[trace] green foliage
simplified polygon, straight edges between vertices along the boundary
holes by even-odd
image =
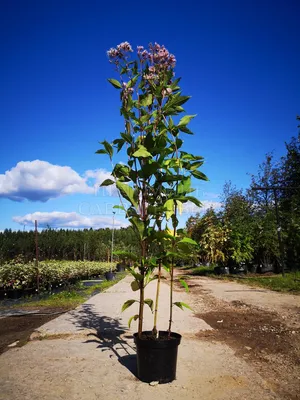
[[[290,142],[286,144],[286,154],[279,162],[275,162],[272,154],[267,154],[265,160],[259,165],[257,174],[251,176],[251,186],[247,191],[239,190],[229,182],[225,184],[222,197],[222,209],[217,213],[211,210],[202,216],[198,213],[187,221],[187,229],[190,236],[198,242],[200,246],[199,259],[204,262],[218,263],[232,267],[236,267],[242,263],[265,267],[272,265],[276,268],[282,270],[282,258],[286,269],[291,270],[300,270],[300,140],[293,137]],[[198,271],[194,270],[193,273],[212,273],[200,266]],[[281,234],[282,248],[280,253],[278,234]],[[190,155],[183,154],[184,159],[190,160]],[[277,216],[275,200],[277,201]]]
[[[76,230],[54,229],[48,228],[38,232],[39,260],[64,260],[75,261],[80,260],[95,261],[107,261],[111,246],[112,230],[107,228],[94,230],[92,229]],[[0,233],[0,264],[22,256],[21,264],[32,261],[35,257],[35,235],[34,231],[13,231],[7,229]],[[135,254],[139,252],[140,247],[134,231],[131,227],[114,230],[114,246],[116,250],[125,250]]]
[[[101,275],[110,270],[112,263],[84,261],[63,261],[47,260],[38,263],[39,284],[40,290],[48,290],[53,285],[59,286],[66,285],[73,281],[83,279],[87,279],[91,277]],[[6,289],[24,289],[28,288],[32,289],[36,289],[37,285],[37,271],[35,262],[26,263],[16,262],[14,260],[1,266],[0,267],[0,288]]]
[[[296,273],[286,273],[284,277],[281,275],[274,275],[265,277],[265,276],[246,277],[242,279],[238,279],[239,283],[266,288],[276,291],[283,292],[290,292],[300,294],[300,273],[299,271]],[[234,279],[234,276],[229,276],[231,277],[226,279]]]

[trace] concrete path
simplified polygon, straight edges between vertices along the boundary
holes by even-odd
[[[250,400],[260,398],[265,400],[277,398],[270,387],[255,371],[249,364],[235,356],[233,351],[228,346],[218,343],[210,343],[197,339],[196,332],[212,329],[202,320],[195,317],[191,311],[175,311],[173,330],[183,334],[183,339],[179,349],[177,380],[169,384],[152,387],[136,379],[135,347],[132,338],[132,332],[137,331],[134,325],[131,331],[127,328],[127,319],[138,311],[135,304],[122,314],[120,310],[125,300],[137,297],[137,293],[131,291],[130,284],[131,279],[127,277],[104,293],[98,294],[72,312],[62,315],[41,327],[36,334],[41,340],[33,340],[23,347],[10,350],[0,356],[0,400],[93,400],[99,399],[152,400],[153,396],[168,400],[207,399],[238,400],[245,399]],[[163,282],[161,292],[159,329],[167,329],[169,286]],[[197,307],[196,313],[202,306],[192,296],[183,292],[176,292],[174,301],[183,301]],[[150,310],[146,310],[144,330],[152,328],[152,316]],[[147,289],[147,297],[154,298],[155,283],[151,283]]]

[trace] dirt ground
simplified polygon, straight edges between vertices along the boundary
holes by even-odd
[[[190,292],[186,293],[176,286],[175,300],[183,301],[192,306],[194,313],[177,311],[174,316],[174,330],[181,333],[183,337],[179,352],[177,379],[172,383],[153,387],[139,381],[136,377],[135,347],[132,338],[135,327],[128,331],[127,320],[135,310],[127,310],[122,314],[119,308],[124,301],[135,296],[130,290],[130,278],[127,277],[109,290],[94,297],[76,310],[62,315],[40,327],[25,346],[11,349],[0,356],[0,400],[58,400],[89,400],[105,398],[109,400],[152,400],[154,396],[166,400],[188,400],[192,399],[219,400],[273,400],[277,399],[290,400],[300,399],[300,296],[276,293],[230,282],[222,282],[207,278],[194,277],[189,280]],[[168,314],[168,285],[163,282],[161,290],[161,326]],[[7,332],[3,326],[18,322],[20,332],[22,328],[22,317],[0,318],[1,332]],[[27,316],[23,331],[26,337],[38,322],[35,316]],[[154,283],[149,289],[147,296],[153,298],[155,288]],[[146,318],[152,318],[149,309]]]
[[[49,313],[49,315],[37,315],[15,316],[6,317],[0,318],[0,354],[10,349],[9,345],[18,342],[15,346],[20,347],[27,343],[29,339],[31,334],[38,328],[47,322],[58,317],[50,314],[54,312],[56,313],[63,310],[58,308],[54,309],[50,308],[43,309],[43,313]]]
[[[281,399],[289,399],[293,400],[300,399],[300,306],[299,308],[300,297],[287,295],[254,288],[246,287],[230,282],[221,282],[203,278],[195,278],[188,281],[192,297],[197,298],[197,302],[202,300],[208,310],[197,314],[197,316],[209,324],[214,330],[200,332],[196,335],[201,340],[205,339],[209,342],[225,343],[233,349],[238,357],[242,358],[255,367],[256,371],[266,380]],[[259,304],[259,307],[251,304],[251,303]],[[298,300],[295,305],[294,299]],[[243,302],[247,300],[249,304]],[[275,301],[271,302],[274,297]]]

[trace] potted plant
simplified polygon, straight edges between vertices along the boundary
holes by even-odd
[[[134,335],[137,351],[138,378],[147,382],[156,381],[163,383],[172,381],[176,376],[177,349],[181,339],[180,335],[172,331],[173,305],[182,309],[189,305],[173,300],[174,274],[174,266],[177,259],[192,253],[192,248],[197,247],[197,243],[188,237],[185,231],[178,229],[178,215],[182,210],[184,203],[191,202],[200,207],[200,201],[191,195],[191,178],[207,180],[206,176],[198,170],[203,163],[203,158],[189,153],[182,150],[183,141],[180,137],[181,133],[192,134],[187,125],[196,115],[185,115],[179,119],[178,115],[184,112],[182,105],[190,99],[182,94],[179,86],[180,78],[175,78],[174,70],[176,59],[164,46],[150,44],[148,50],[138,45],[136,57],[131,58],[132,48],[127,41],[108,51],[109,60],[119,75],[118,79],[109,79],[110,84],[119,91],[121,104],[120,110],[124,121],[124,130],[111,144],[105,140],[101,142],[102,148],[96,153],[109,155],[112,165],[112,177],[102,182],[101,186],[117,185],[121,204],[114,206],[124,211],[136,234],[140,244],[140,253],[136,262],[128,269],[133,276],[132,289],[139,292],[139,301],[131,299],[124,303],[122,311],[134,304],[138,303],[138,313],[130,318],[129,327],[133,320],[138,321],[138,331]],[[170,278],[170,312],[167,329],[161,331],[157,326],[157,320],[162,269],[166,270]],[[152,331],[143,331],[144,305],[151,307],[154,315]],[[157,280],[156,299],[146,298],[145,288],[153,280]],[[127,164],[121,163],[113,164],[114,154],[126,150],[128,159]],[[183,285],[187,290],[187,284],[181,280]]]
[[[122,250],[118,250],[114,252],[114,255],[117,255],[118,257],[121,261],[117,263],[117,271],[119,272],[123,272],[127,269],[126,268],[130,267],[130,262],[135,261],[133,262],[137,261],[137,257],[133,254],[127,251]]]

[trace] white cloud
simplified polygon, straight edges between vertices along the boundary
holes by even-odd
[[[110,172],[104,169],[97,169],[95,170],[87,170],[84,175],[84,176],[88,183],[90,180],[95,182],[94,185],[95,191],[95,195],[104,194],[104,195],[108,195],[113,197],[118,196],[118,192],[115,184],[110,186],[100,187],[100,185],[104,180],[109,179],[114,180]]]
[[[82,177],[69,166],[63,166],[55,165],[45,161],[37,160],[32,161],[21,161],[13,168],[0,175],[0,198],[7,198],[16,201],[24,201],[24,200],[45,202],[52,198],[56,198],[65,195],[80,193],[93,194],[97,193],[97,189],[103,180],[111,177],[110,173],[103,169],[91,171],[86,171]],[[116,189],[111,189],[107,186],[107,193],[111,195],[116,195]]]
[[[201,207],[198,207],[193,203],[189,201],[188,202],[183,204],[183,213],[195,213],[199,212],[202,213],[206,211],[210,208],[217,209],[221,208],[222,204],[221,202],[211,201],[207,200],[203,200],[201,201],[202,205]]]
[[[17,216],[13,217],[13,221],[18,223],[21,225],[34,226],[35,220],[39,221],[38,222],[38,226],[42,228],[49,226],[52,228],[70,228],[74,229],[87,228],[104,228],[109,227],[110,229],[113,225],[113,217],[95,215],[91,216],[87,216],[81,215],[75,212],[64,212],[54,211],[52,212],[36,212],[31,214],[27,214],[23,216]],[[115,219],[114,223],[115,229],[128,226],[128,223]]]

